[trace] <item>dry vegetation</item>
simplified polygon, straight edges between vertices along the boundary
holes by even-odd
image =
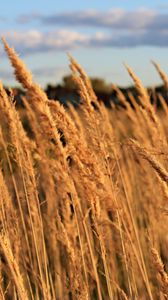
[[[124,107],[116,107],[113,103],[111,109],[106,109],[93,92],[89,79],[77,62],[70,56],[70,66],[82,103],[76,111],[70,104],[67,110],[57,101],[48,100],[46,94],[32,79],[32,75],[8,44],[3,40],[4,46],[15,72],[16,78],[26,90],[26,95],[23,99],[29,129],[24,128],[20,114],[16,109],[12,93],[8,95],[0,83],[0,256],[0,299],[75,300],[89,300],[168,299],[168,277],[167,273],[168,259],[168,166],[167,161],[168,153],[167,128],[168,108],[163,98],[159,95],[163,113],[158,113],[151,103],[146,90],[130,68],[126,67],[136,86],[139,96],[138,101],[129,93],[131,104],[126,101],[125,97],[117,87],[113,86]],[[158,65],[153,63],[168,89],[168,79]]]

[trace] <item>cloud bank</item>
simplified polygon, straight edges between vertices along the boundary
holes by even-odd
[[[121,9],[113,9],[113,10],[102,12],[94,10],[81,11],[67,12],[63,13],[59,13],[44,16],[36,13],[37,14],[22,15],[18,18],[18,22],[23,23],[29,23],[33,21],[37,21],[44,25],[48,25],[53,26],[57,25],[66,26],[78,26],[87,27],[102,28],[120,30],[155,30],[168,29],[168,14],[159,13],[156,11],[148,9],[141,9],[134,11],[128,11]]]
[[[53,14],[45,16],[40,14],[24,15],[20,16],[17,22],[20,23],[26,23],[32,26],[36,20],[41,26],[40,30],[35,30],[19,31],[17,30],[2,32],[0,34],[6,37],[10,44],[15,47],[17,51],[23,54],[28,54],[40,52],[55,51],[66,51],[77,48],[87,48],[92,47],[96,48],[107,47],[130,47],[147,46],[168,47],[168,14],[162,14],[152,10],[143,9],[135,11],[128,11],[120,9],[116,9],[106,12],[92,11],[66,12],[68,13]]]
[[[96,48],[107,47],[126,47],[149,46],[168,47],[168,31],[159,31],[155,32],[151,31],[142,31],[138,35],[136,31],[132,32],[122,33],[115,33],[115,32],[111,34],[102,32],[97,32],[91,35],[87,34],[82,34],[78,32],[67,30],[62,30],[46,32],[42,32],[35,30],[29,30],[31,31],[22,32],[18,31],[2,32],[1,35],[5,37],[11,46],[15,47],[16,51],[22,54],[29,54],[41,52],[56,51],[68,51],[74,49],[83,47],[87,48],[92,47]]]

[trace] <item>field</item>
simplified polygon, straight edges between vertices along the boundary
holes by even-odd
[[[85,73],[78,63],[69,54],[70,66],[74,82],[81,99],[81,105],[76,109],[70,104],[66,109],[57,101],[49,100],[38,84],[34,83],[31,74],[12,48],[3,40],[4,47],[14,69],[15,76],[27,93],[22,99],[24,107],[24,113],[16,107],[12,91],[7,93],[0,82],[0,256],[0,299],[39,300],[123,300],[147,300],[168,299],[168,181],[168,142],[167,138],[168,126],[168,108],[165,100],[161,95],[157,95],[160,102],[160,108],[151,104],[149,95],[143,85],[130,68],[126,66],[139,95],[137,99],[130,93],[129,102],[117,87],[113,86],[122,105],[111,104],[111,108],[106,108],[102,102],[98,100]],[[168,80],[159,65],[153,63],[163,81],[166,89],[168,89]]]

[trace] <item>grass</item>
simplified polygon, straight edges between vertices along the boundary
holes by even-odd
[[[24,106],[24,112],[16,109],[12,93],[8,96],[1,82],[0,87],[0,251],[1,258],[0,267],[0,291],[1,299],[62,300],[95,300],[168,299],[168,277],[167,273],[168,261],[168,237],[167,233],[168,223],[168,206],[167,123],[168,110],[166,102],[161,95],[157,95],[162,107],[160,112],[151,104],[149,95],[130,67],[126,66],[139,95],[138,100],[129,92],[130,104],[116,85],[112,86],[123,106],[111,105],[111,109],[107,109],[101,101],[97,99],[86,74],[78,63],[69,55],[72,76],[81,99],[81,106],[76,111],[70,104],[66,110],[58,101],[49,100],[39,85],[34,82],[31,74],[12,48],[3,40],[4,47],[14,69],[14,74],[27,93],[22,99]],[[153,63],[164,83],[166,90],[168,80],[158,64]],[[24,125],[23,114],[26,119],[26,128]]]

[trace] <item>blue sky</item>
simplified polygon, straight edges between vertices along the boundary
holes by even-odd
[[[69,1],[43,0],[28,0],[30,1],[18,0],[12,1],[6,0],[1,3],[0,22],[0,34],[6,38],[10,45],[15,47],[21,58],[23,58],[28,67],[33,73],[36,81],[44,87],[47,82],[54,83],[60,82],[62,77],[69,72],[66,52],[70,51],[87,72],[89,76],[105,78],[108,82],[112,82],[124,86],[131,84],[131,80],[124,68],[123,63],[125,62],[130,65],[145,85],[152,85],[159,84],[160,80],[149,60],[153,59],[162,66],[164,71],[168,73],[168,2],[155,0],[151,1],[125,0],[120,1],[114,0],[109,1],[93,0],[78,1],[74,0]],[[5,84],[16,84],[12,74],[12,69],[1,45],[0,48],[0,77]]]

